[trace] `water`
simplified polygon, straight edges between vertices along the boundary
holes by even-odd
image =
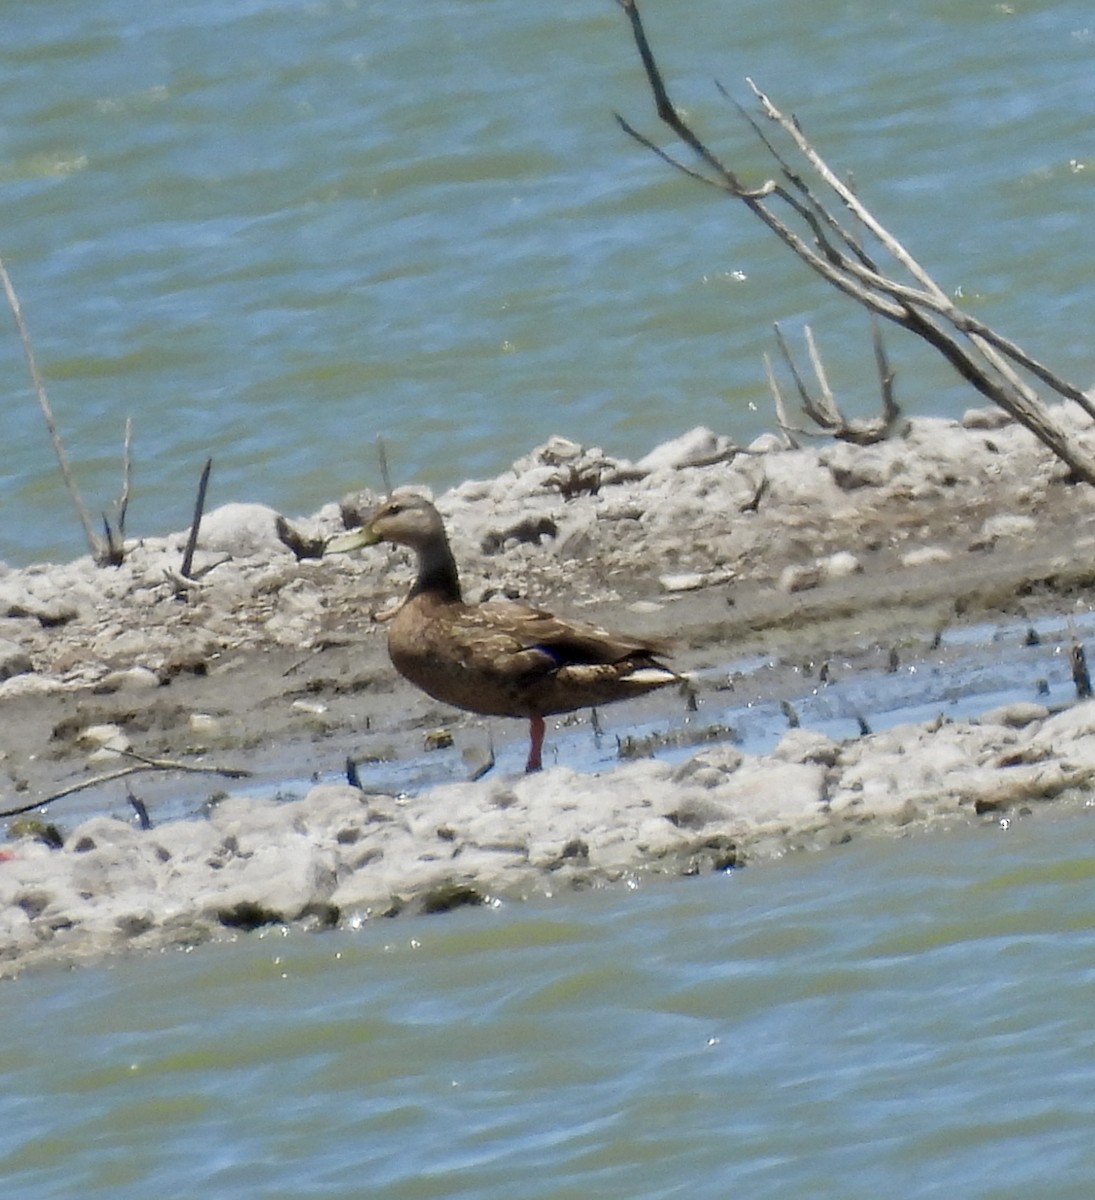
[[[556,431],[631,457],[701,421],[744,440],[774,425],[761,365],[772,322],[813,323],[840,399],[852,413],[877,407],[865,317],[829,293],[739,207],[680,177],[628,139],[611,119],[614,109],[661,138],[625,22],[613,0],[420,0],[263,0],[150,6],[133,0],[6,4],[0,58],[0,249],[17,289],[62,433],[92,514],[110,509],[120,490],[123,423],[134,418],[134,479],[128,527],[136,535],[185,528],[204,456],[215,457],[210,504],[250,498],[299,514],[379,477],[372,439],[385,434],[397,480],[446,485],[496,472]],[[749,179],[767,174],[765,159],[710,82],[716,76],[744,101],[748,74],[801,120],[838,170],[854,170],[862,195],[951,292],[1083,386],[1095,376],[1089,329],[1095,294],[1095,247],[1090,240],[1093,23],[1086,3],[806,3],[802,0],[695,0],[686,8],[647,0],[649,31],[679,100]],[[84,546],[31,391],[12,324],[0,318],[4,474],[0,478],[0,559],[17,563],[78,554]],[[941,362],[894,334],[899,396],[910,411],[956,413],[975,400]]]
[[[611,111],[657,132],[623,18],[611,0],[432,0],[139,4],[134,1],[6,3],[0,51],[0,252],[15,282],[61,430],[93,513],[118,495],[123,421],[135,421],[131,533],[184,528],[203,457],[216,459],[210,503],[252,498],[304,513],[377,476],[372,438],[385,434],[397,478],[443,486],[495,472],[555,431],[632,456],[700,421],[744,440],[773,425],[760,364],[772,321],[814,325],[841,401],[854,413],[876,405],[865,324],[731,204],[676,176],[620,133]],[[859,845],[715,878],[639,886],[317,936],[277,934],[6,983],[0,1058],[0,1179],[5,1197],[506,1197],[993,1197],[1088,1197],[1094,1192],[1091,819],[1087,812],[965,833]],[[649,30],[679,99],[751,179],[767,166],[710,82],[715,75],[743,100],[747,74],[800,119],[831,160],[951,293],[1080,384],[1091,382],[1095,254],[1090,227],[1095,30],[1088,4],[917,0],[902,4],[647,0]],[[0,558],[15,564],[82,551],[10,321],[0,320],[4,472],[0,479]],[[973,400],[940,363],[893,336],[899,395],[911,412],[957,413]]]
[[[1087,1198],[1095,1187],[1095,1035],[1091,1021],[1095,926],[1090,812],[950,834],[855,844],[833,852],[676,884],[648,882],[541,903],[371,924],[353,933],[248,936],[232,949],[215,946],[63,974],[48,972],[4,985],[6,1039],[0,1052],[0,1177],[7,1197],[110,1196],[119,1200],[206,1195],[227,1199],[381,1196],[540,1200],[586,1197],[898,1197]]]
[[[1077,696],[1069,649],[1075,639],[1089,642],[1095,625],[1095,614],[1073,614],[966,626],[942,633],[938,646],[903,646],[895,669],[884,647],[870,646],[828,659],[823,683],[819,662],[801,663],[761,654],[737,659],[698,672],[695,712],[684,703],[668,711],[656,700],[630,702],[626,709],[571,714],[551,724],[544,759],[591,775],[612,770],[623,758],[650,756],[680,764],[710,742],[731,742],[749,755],[771,754],[792,723],[840,741],[910,723],[975,720],[996,707],[1033,702],[1052,711],[1070,706]],[[157,773],[143,777],[139,791],[155,823],[205,817],[211,791],[275,800],[304,797],[316,781],[344,782],[347,758],[355,759],[367,791],[416,794],[469,775],[491,746],[495,777],[521,773],[528,753],[526,729],[506,720],[478,722],[456,730],[456,744],[444,751],[421,751],[409,757],[371,757],[391,743],[392,727],[403,728],[406,715],[394,710],[383,725],[325,746],[312,773],[302,773],[300,746],[269,747],[254,776],[240,782],[221,781],[212,789],[207,777]],[[126,822],[134,819],[132,807],[111,783],[85,789],[64,801],[64,824],[69,830],[84,819],[106,813]]]

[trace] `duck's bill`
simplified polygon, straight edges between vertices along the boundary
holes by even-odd
[[[377,544],[380,540],[369,526],[363,526],[357,529],[349,531],[344,534],[335,535],[328,540],[324,549],[324,554],[335,553],[345,553]]]

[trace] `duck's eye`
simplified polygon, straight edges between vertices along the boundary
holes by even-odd
[[[390,515],[399,515],[403,510],[403,505],[397,502],[392,502],[387,507],[387,513]]]

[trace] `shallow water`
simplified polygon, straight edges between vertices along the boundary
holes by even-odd
[[[259,499],[293,515],[379,479],[372,439],[384,433],[397,480],[445,486],[498,471],[556,431],[631,457],[701,421],[744,440],[774,425],[761,362],[775,321],[813,324],[839,397],[853,413],[878,405],[865,319],[815,280],[742,210],[675,174],[619,131],[613,110],[660,137],[623,16],[611,0],[479,0],[285,0],[152,6],[133,0],[50,0],[8,7],[0,49],[0,193],[5,215],[0,241],[77,475],[94,518],[119,495],[124,418],[134,418],[134,476],[128,528],[139,535],[186,528],[203,458],[216,460],[209,502]],[[1084,386],[1095,376],[1089,327],[1095,300],[1095,253],[1090,226],[1095,27],[1087,4],[947,2],[809,4],[803,0],[692,0],[683,20],[676,5],[646,0],[649,31],[679,100],[749,179],[768,172],[751,136],[711,84],[716,76],[743,102],[749,75],[803,122],[838,171],[850,170],[875,212],[968,306]],[[74,555],[84,549],[9,320],[0,320],[5,472],[0,478],[0,559],[15,563]],[[895,334],[889,344],[908,411],[958,413],[975,399],[942,365]]]
[[[748,754],[769,754],[793,724],[840,741],[910,723],[972,720],[997,707],[1029,702],[1055,711],[1077,700],[1069,653],[1073,640],[1091,638],[1095,614],[1076,611],[1068,615],[961,626],[940,635],[939,645],[904,643],[893,661],[887,646],[866,645],[833,655],[822,664],[755,654],[695,673],[694,708],[681,697],[667,705],[661,696],[564,716],[550,722],[544,762],[592,774],[609,770],[626,758],[651,757],[680,763],[709,743],[730,742]],[[453,746],[398,757],[397,744],[406,750],[406,717],[396,708],[366,732],[267,748],[252,777],[240,782],[171,773],[144,775],[138,790],[155,824],[203,815],[212,795],[239,794],[270,799],[303,798],[315,782],[343,781],[352,758],[365,791],[382,794],[417,794],[439,784],[469,778],[493,757],[492,778],[522,773],[528,751],[525,722],[487,718],[455,723]],[[129,822],[134,810],[111,782],[65,797],[63,810],[66,827],[105,812]]]
[[[351,933],[248,936],[232,949],[215,946],[67,973],[47,972],[3,985],[7,1035],[0,1053],[0,1172],[6,1196],[219,1197],[474,1197],[516,1200],[598,1196],[909,1197],[1089,1197],[1095,1187],[1095,1036],[1090,1018],[1095,976],[1095,859],[1090,855],[1091,815],[1086,813],[994,823],[976,831],[874,842],[678,884],[644,883],[533,904],[371,924]]]

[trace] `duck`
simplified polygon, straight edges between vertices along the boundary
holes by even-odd
[[[475,605],[464,601],[458,571],[441,515],[428,497],[410,488],[393,490],[361,527],[329,539],[325,553],[344,553],[384,542],[411,549],[418,560],[415,580],[404,600],[388,614],[388,652],[395,671],[433,699],[479,715],[527,719],[530,727],[526,773],[541,771],[547,717],[636,697],[686,679],[662,660],[670,653],[667,641],[611,632],[595,624],[562,618],[522,602],[494,599]]]

